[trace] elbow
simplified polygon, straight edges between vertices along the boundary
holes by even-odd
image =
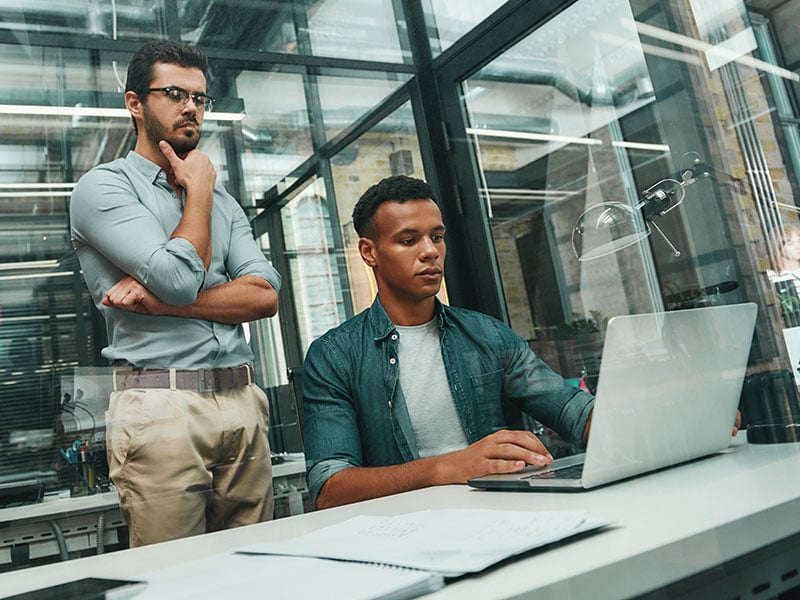
[[[258,312],[258,318],[267,318],[275,316],[277,314],[279,305],[278,294],[272,286],[268,284],[268,289],[265,289],[262,295],[260,305],[260,309]]]
[[[315,504],[316,510],[322,510],[339,506],[348,503],[337,499],[336,499],[334,494],[329,493],[329,487],[330,479],[323,486],[318,495]]]
[[[172,287],[167,287],[159,292],[153,291],[161,300],[167,304],[174,306],[182,306],[192,304],[197,298],[199,289],[188,286],[185,286],[180,288]]]

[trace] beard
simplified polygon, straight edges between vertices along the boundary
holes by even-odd
[[[152,114],[146,105],[143,105],[143,123],[146,134],[149,140],[156,144],[163,139],[169,143],[177,154],[182,156],[198,146],[201,130],[196,119],[181,117],[170,126],[165,125]],[[180,129],[188,123],[195,124],[196,128]]]

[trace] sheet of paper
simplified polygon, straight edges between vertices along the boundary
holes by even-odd
[[[408,599],[440,589],[445,583],[439,574],[361,563],[346,563],[332,560],[298,557],[254,555],[227,553],[184,563],[145,574],[138,578],[147,582],[146,587],[133,600],[196,600],[200,598],[290,598],[294,600],[318,600],[322,598],[346,598],[354,600],[395,600]]]
[[[246,553],[325,557],[345,560],[383,563],[438,572],[449,577],[480,571],[495,563],[515,555],[604,525],[608,522],[590,519],[586,511],[549,511],[537,512],[469,509],[447,509],[417,512],[390,517],[362,516],[288,540],[251,545],[237,550]]]

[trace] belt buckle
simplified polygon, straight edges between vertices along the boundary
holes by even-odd
[[[216,369],[210,369],[202,368],[197,370],[198,380],[198,392],[202,393],[213,392],[217,391],[217,384]],[[206,386],[206,376],[210,374],[210,385]]]

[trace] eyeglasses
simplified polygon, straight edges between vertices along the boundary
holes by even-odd
[[[185,105],[188,101],[190,97],[198,110],[203,111],[211,112],[215,103],[215,99],[203,93],[190,93],[185,89],[175,86],[155,88],[148,88],[147,92],[164,92],[169,100],[174,104],[181,105]]]

